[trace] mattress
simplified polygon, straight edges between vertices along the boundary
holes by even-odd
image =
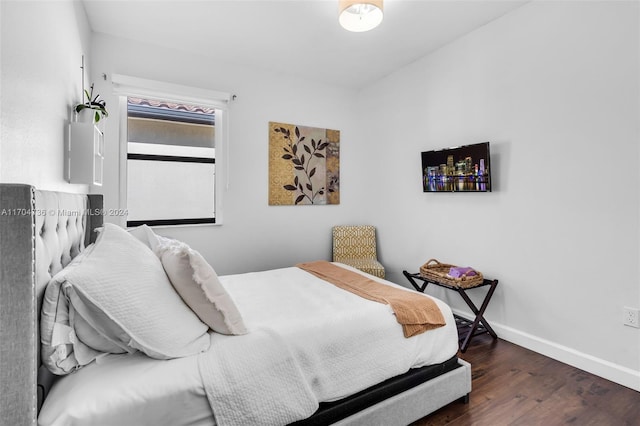
[[[238,307],[250,332],[244,336],[225,336],[211,333],[212,347],[218,350],[227,342],[242,343],[254,349],[252,356],[261,355],[258,337],[275,333],[296,359],[313,397],[318,403],[339,400],[413,368],[442,363],[457,353],[457,333],[451,310],[444,302],[434,298],[448,323],[443,327],[406,339],[389,306],[365,300],[325,282],[297,268],[283,268],[263,272],[223,276],[219,278]],[[57,382],[46,399],[38,419],[40,426],[67,425],[212,425],[217,423],[210,403],[212,398],[210,383],[205,383],[202,362],[210,354],[167,360],[156,360],[137,353],[130,355],[108,355]],[[261,404],[275,393],[287,393],[286,389],[268,389],[273,384],[256,382],[247,403],[256,402],[254,416],[260,416]],[[220,417],[217,424],[229,423],[234,418]],[[231,382],[249,382],[246,378],[233,378]],[[375,278],[381,282],[406,290],[387,281]],[[278,424],[277,420],[270,419],[267,423]],[[246,356],[246,350],[240,356]]]
[[[120,355],[110,354],[56,382],[49,393],[38,417],[38,425],[95,426],[173,425],[196,426],[215,425],[200,377],[195,356],[168,360],[156,360],[148,357],[140,352],[130,355]]]

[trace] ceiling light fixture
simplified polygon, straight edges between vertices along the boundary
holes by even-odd
[[[382,6],[383,0],[339,0],[339,21],[342,27],[353,32],[361,32],[368,31],[376,27],[382,22],[383,18]]]

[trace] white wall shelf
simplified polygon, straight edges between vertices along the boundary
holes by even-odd
[[[69,126],[69,133],[67,178],[70,183],[87,184],[101,186],[103,181],[104,143],[104,134],[94,123],[72,122]]]

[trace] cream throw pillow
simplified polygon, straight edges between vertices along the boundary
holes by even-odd
[[[177,292],[198,317],[214,331],[222,334],[233,335],[245,334],[247,331],[240,313],[235,304],[220,282],[214,270],[198,252],[192,249],[186,243],[158,236],[158,244],[155,250],[161,261],[166,273]]]

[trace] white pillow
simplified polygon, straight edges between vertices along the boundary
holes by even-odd
[[[198,252],[192,249],[185,243],[160,237],[156,253],[160,258],[166,273],[175,289],[185,302],[201,320],[213,330],[221,334],[236,335],[248,333],[240,313],[230,296],[220,282],[214,270]]]
[[[77,334],[84,334],[90,327],[85,327],[86,323],[79,319],[69,301],[61,282],[54,278],[45,289],[42,303],[40,323],[41,358],[44,365],[53,373],[59,375],[67,374],[88,363],[100,356],[102,352],[91,347],[78,338]],[[83,250],[66,268],[72,268],[94,248],[92,244]],[[76,324],[80,324],[80,332],[76,332]]]
[[[53,278],[65,288],[72,306],[81,315],[82,319],[103,336],[102,342],[113,342],[131,350],[138,349],[153,358],[166,359],[192,355],[205,351],[209,346],[207,327],[188,308],[173,289],[157,256],[142,243],[118,226],[106,223],[92,250],[75,263],[72,268],[66,268]]]
[[[129,233],[153,251],[155,251],[159,243],[159,236],[155,234],[151,228],[147,225],[142,225],[128,230]]]

